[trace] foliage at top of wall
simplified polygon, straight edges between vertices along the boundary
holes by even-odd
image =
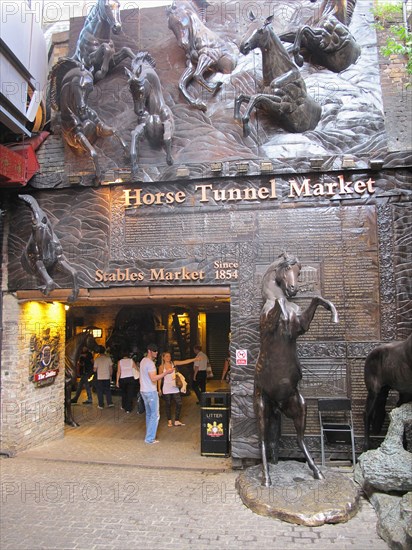
[[[381,48],[381,52],[385,57],[389,57],[393,55],[406,56],[406,70],[409,75],[412,75],[412,35],[405,25],[405,22],[401,23],[403,8],[403,2],[400,3],[378,3],[373,9],[373,13],[375,20],[375,26],[378,31],[388,30],[389,36],[387,37],[385,45]]]

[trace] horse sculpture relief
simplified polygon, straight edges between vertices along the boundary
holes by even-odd
[[[77,377],[77,363],[79,359],[82,348],[85,346],[91,351],[98,352],[99,346],[91,333],[87,331],[75,335],[66,342],[65,353],[65,423],[73,427],[79,426],[73,416],[71,400],[71,392]]]
[[[128,83],[133,99],[134,111],[137,116],[137,125],[132,134],[130,154],[133,175],[137,175],[138,142],[144,135],[152,146],[157,147],[164,145],[166,152],[166,161],[168,165],[173,165],[173,160],[171,151],[174,128],[174,121],[171,109],[167,105],[163,96],[160,80],[155,69],[155,62],[148,52],[139,52],[132,62],[132,71],[124,68],[129,78]]]
[[[249,16],[251,23],[240,44],[240,52],[245,55],[257,48],[261,50],[262,58],[263,87],[261,93],[253,95],[239,95],[235,101],[234,116],[236,120],[241,120],[243,124],[243,133],[246,138],[250,132],[249,122],[252,110],[257,107],[261,109],[286,131],[297,133],[312,130],[317,126],[321,116],[321,106],[307,94],[305,82],[296,66],[271,26],[273,16],[269,16],[263,23],[256,19],[254,14],[250,11]],[[243,102],[248,104],[242,116],[240,109]]]
[[[179,80],[179,89],[187,101],[195,107],[203,111],[207,111],[207,105],[200,99],[196,99],[188,90],[188,86],[193,79],[211,94],[216,94],[222,86],[221,80],[214,83],[207,82],[204,76],[206,72],[219,72],[227,75],[234,70],[237,64],[238,51],[236,45],[221,38],[201,21],[195,9],[190,2],[182,0],[174,0],[171,6],[166,10],[168,15],[168,26],[173,32],[180,47],[186,51],[186,68]]]
[[[298,292],[298,279],[301,268],[298,258],[284,253],[267,269],[262,282],[262,292],[264,303],[260,318],[260,350],[255,372],[254,401],[259,430],[263,472],[263,485],[267,487],[271,485],[268,461],[277,463],[279,450],[281,412],[292,419],[297,433],[298,444],[303,453],[315,479],[323,479],[323,475],[315,464],[305,444],[304,437],[306,422],[306,404],[298,389],[298,384],[303,375],[297,354],[296,343],[297,338],[308,330],[318,306],[322,306],[331,312],[333,322],[338,322],[338,315],[334,305],[320,296],[312,298],[308,307],[302,311],[298,305],[290,301]]]
[[[308,24],[301,27],[296,31],[280,35],[281,40],[293,43],[292,52],[296,62],[299,66],[303,66],[303,57],[300,52],[303,47],[310,55],[313,62],[337,73],[346,69],[356,61],[361,53],[361,49],[349,30],[350,16],[348,12],[348,0],[323,0],[317,16]],[[351,0],[353,5],[356,1]]]
[[[365,360],[364,373],[365,384],[368,391],[364,415],[365,436],[364,441],[364,450],[368,450],[370,446],[370,433],[379,434],[384,422],[386,413],[385,407],[390,388],[399,392],[398,406],[412,401],[412,333],[404,342],[392,342],[380,345],[369,353]]]
[[[69,275],[71,277],[73,284],[72,292],[68,298],[69,303],[77,299],[79,291],[77,271],[70,265],[65,256],[59,240],[55,233],[46,213],[42,210],[35,198],[27,194],[18,196],[31,208],[32,224],[32,232],[22,256],[21,261],[23,267],[29,274],[34,275],[40,282],[40,291],[47,296],[57,286],[53,278],[54,274],[58,272]]]
[[[111,69],[118,65],[123,60],[134,57],[134,53],[130,48],[124,47],[116,52],[113,42],[110,38],[112,32],[115,36],[121,32],[122,26],[120,15],[120,2],[117,0],[97,0],[97,2],[90,12],[79,35],[73,59],[85,64],[88,69],[92,69],[95,81],[103,79]]]
[[[60,112],[63,138],[73,151],[81,154],[88,153],[91,157],[94,164],[97,182],[101,180],[102,174],[97,153],[93,145],[100,138],[115,136],[127,154],[126,145],[115,129],[105,124],[94,110],[89,107],[88,98],[93,89],[93,74],[81,64],[70,58],[60,58],[58,62],[54,65],[49,76],[51,82],[50,89],[51,104],[53,109]]]

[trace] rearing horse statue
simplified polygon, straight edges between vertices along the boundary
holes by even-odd
[[[86,19],[83,27],[79,35],[74,55],[74,59],[85,64],[88,69],[93,68],[95,81],[103,79],[109,71],[125,59],[134,57],[134,53],[130,48],[124,47],[116,52],[113,42],[110,38],[111,31],[116,35],[121,32],[122,26],[120,15],[120,2],[117,0],[97,0]]]
[[[95,111],[88,104],[88,98],[93,89],[93,77],[91,71],[87,70],[84,65],[71,58],[60,58],[58,62],[54,65],[49,75],[51,104],[53,109],[60,112],[63,138],[70,147],[77,153],[88,153],[91,157],[94,164],[97,182],[101,181],[102,175],[97,153],[93,145],[100,138],[115,136],[127,154],[126,144],[115,129],[105,124]]]
[[[128,77],[129,88],[133,98],[134,109],[138,123],[132,134],[130,154],[133,175],[137,174],[138,141],[145,135],[152,146],[164,145],[166,152],[166,159],[168,166],[173,164],[171,149],[174,130],[174,120],[172,112],[164,100],[160,80],[155,68],[155,61],[148,52],[139,52],[132,62],[132,72],[126,66],[125,70]]]
[[[254,390],[254,401],[259,430],[263,473],[262,485],[267,487],[271,485],[268,462],[270,460],[277,464],[279,449],[281,412],[293,420],[297,435],[298,444],[303,453],[315,479],[323,479],[323,475],[314,462],[305,444],[304,435],[306,424],[306,404],[298,389],[298,384],[303,375],[297,354],[296,343],[297,338],[308,330],[318,306],[322,306],[331,312],[333,322],[338,322],[338,315],[335,307],[331,302],[320,297],[313,297],[309,306],[303,311],[294,303],[288,300],[298,293],[298,278],[301,268],[299,261],[296,257],[284,253],[267,269],[262,282],[262,294],[265,301],[260,318],[260,332],[261,336],[260,351],[255,371]]]
[[[245,95],[239,95],[235,101],[234,112],[234,119],[243,121],[243,134],[245,138],[250,134],[249,121],[252,110],[258,107],[274,118],[278,125],[287,131],[297,133],[312,130],[317,126],[321,116],[321,106],[307,94],[305,83],[297,67],[290,58],[288,53],[271,26],[273,15],[268,17],[262,24],[251,11],[249,17],[251,24],[244,36],[239,48],[241,53],[245,55],[257,48],[261,49],[262,55],[263,91],[253,96]],[[240,113],[240,105],[245,102],[249,103],[242,117]]]
[[[204,25],[194,8],[187,0],[173,0],[172,5],[166,9],[168,16],[168,28],[173,31],[178,43],[186,51],[186,68],[179,80],[179,89],[187,101],[193,106],[203,111],[207,111],[207,105],[199,99],[194,98],[187,88],[191,81],[195,80],[210,93],[216,94],[222,86],[221,80],[212,85],[204,79],[205,71],[217,71],[228,75],[236,68],[238,52],[235,44],[222,39],[214,32]]]

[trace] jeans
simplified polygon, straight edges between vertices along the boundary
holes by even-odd
[[[83,374],[80,379],[75,396],[72,400],[72,402],[77,402],[78,399],[84,386],[86,390],[87,394],[88,401],[92,401],[92,395],[91,388],[89,382],[89,378],[92,376],[89,374]]]
[[[150,392],[141,392],[141,394],[145,404],[146,414],[146,430],[145,443],[152,443],[155,439],[160,416],[159,411],[159,397],[157,391]]]
[[[98,406],[100,407],[104,407],[104,394],[106,397],[107,405],[111,405],[112,403],[111,391],[110,386],[110,379],[105,380],[107,379],[100,380],[98,378],[97,382],[97,386]]]

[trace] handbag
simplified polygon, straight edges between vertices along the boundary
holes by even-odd
[[[143,414],[145,411],[145,404],[140,392],[138,392],[137,397],[137,414]]]
[[[207,379],[212,379],[214,377],[211,365],[210,364],[209,362],[207,365],[206,374],[207,372]]]
[[[175,383],[176,387],[180,390],[183,386],[183,379],[182,381],[183,376],[178,372],[176,372],[175,377]]]

